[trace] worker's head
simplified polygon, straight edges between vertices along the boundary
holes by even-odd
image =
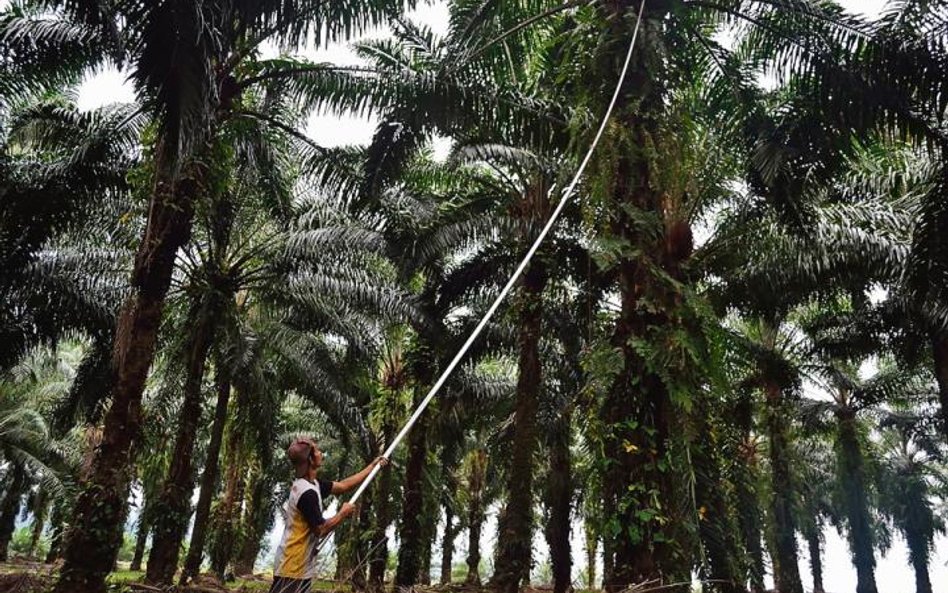
[[[323,459],[323,454],[319,449],[315,440],[308,437],[301,437],[294,440],[287,450],[287,455],[294,469],[295,477],[300,478],[309,476],[311,472],[317,469],[322,465]]]

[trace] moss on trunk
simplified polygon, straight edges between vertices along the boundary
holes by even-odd
[[[215,321],[214,304],[207,301],[193,304],[188,326],[191,330],[185,352],[185,382],[183,392],[183,400],[178,417],[174,448],[168,473],[159,496],[155,503],[152,528],[152,544],[147,563],[146,582],[163,586],[171,585],[177,570],[180,551],[189,523],[191,512],[191,500],[194,483],[193,458],[201,417],[203,398],[202,387],[207,358],[214,337]]]
[[[131,281],[132,290],[119,314],[113,352],[112,401],[105,418],[102,441],[96,450],[91,469],[80,482],[80,492],[63,554],[64,563],[55,589],[55,593],[104,593],[105,579],[115,563],[121,542],[131,478],[133,445],[141,435],[142,401],[146,377],[154,359],[157,335],[178,249],[189,239],[196,195],[201,192],[206,170],[200,158],[190,165],[182,177],[175,179],[170,147],[159,146],[160,157],[155,168],[158,172],[150,204],[146,229],[135,259]]]
[[[210,512],[213,499],[218,487],[219,463],[230,399],[231,387],[229,380],[218,370],[216,380],[217,399],[205,466],[200,479],[200,493],[195,512],[195,518],[186,558],[181,577],[182,584],[198,574],[203,559],[210,518]]]
[[[532,561],[533,509],[534,456],[537,446],[537,428],[536,423],[542,379],[539,342],[542,329],[543,309],[542,294],[548,279],[546,266],[538,256],[530,264],[525,273],[519,297],[519,355],[516,406],[514,416],[513,452],[508,473],[507,503],[498,520],[498,542],[492,586],[502,593],[516,593],[524,583],[528,585]]]

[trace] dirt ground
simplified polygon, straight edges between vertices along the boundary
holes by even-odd
[[[110,574],[108,589],[110,593],[267,593],[271,580],[268,575],[246,575],[222,584],[215,576],[203,575],[187,586],[164,589],[143,584],[144,573],[139,571],[120,570]],[[0,563],[0,593],[49,593],[54,586],[59,564],[52,565],[22,560],[15,560],[5,563]],[[459,584],[445,586],[415,587],[415,593],[483,593],[485,589]],[[313,593],[350,593],[348,585],[326,580],[318,580],[313,583]],[[550,593],[549,589],[539,588],[527,588],[521,593]]]

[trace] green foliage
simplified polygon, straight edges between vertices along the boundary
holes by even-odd
[[[80,473],[89,469],[110,401],[118,312],[130,285],[153,264],[141,248],[153,235],[160,188],[199,183],[182,233],[144,397],[139,454],[118,463],[143,496],[140,521],[186,523],[190,512],[170,518],[159,504],[187,368],[183,353],[202,323],[214,330],[206,368],[233,388],[211,540],[215,569],[256,551],[286,493],[285,445],[295,434],[315,434],[328,454],[324,475],[343,477],[380,452],[466,337],[556,203],[606,108],[636,20],[636,3],[451,2],[445,36],[405,19],[402,2],[212,1],[197,3],[14,2],[0,12],[0,370],[0,456],[27,471],[30,505],[52,492],[71,510]],[[517,427],[511,400],[517,386],[518,313],[542,310],[537,425],[547,433],[570,411],[571,507],[605,551],[613,588],[631,587],[634,579],[700,575],[714,592],[762,588],[764,539],[769,539],[782,588],[795,593],[796,531],[812,536],[828,525],[847,531],[866,592],[875,555],[900,530],[918,574],[926,572],[943,492],[948,365],[935,348],[948,320],[944,111],[948,96],[943,2],[894,2],[875,23],[846,13],[832,2],[722,0],[713,2],[647,2],[624,88],[589,169],[537,260],[549,275],[535,297],[499,312],[442,392],[426,427],[426,473],[417,484],[404,485],[405,450],[394,453],[386,522],[403,512],[402,487],[420,489],[422,530],[402,548],[425,551],[441,508],[450,507],[468,528],[505,494]],[[136,103],[80,112],[71,100],[77,80],[106,64],[121,64],[135,87]],[[379,123],[369,146],[321,147],[305,131],[314,112],[377,117]],[[360,66],[319,64],[293,57],[303,41],[345,40],[382,23],[392,34],[354,43]],[[80,511],[96,540],[114,536],[120,499],[86,477],[98,499]],[[339,575],[378,535],[353,527],[339,534]],[[190,460],[197,470],[206,464],[208,432],[201,421]],[[434,160],[430,142],[440,136],[453,144],[447,161]],[[545,441],[528,470],[547,475]],[[132,559],[129,535],[115,549],[122,562]],[[201,398],[211,399],[209,376],[197,379]],[[557,572],[544,564],[536,573],[546,583]],[[22,528],[13,535],[12,550],[25,546]],[[278,54],[262,59],[264,41]]]
[[[17,555],[26,556],[30,553],[30,549],[33,533],[32,527],[28,526],[18,528],[14,532],[10,544],[10,552]],[[49,548],[49,537],[45,535],[40,538],[33,553],[38,557],[44,557]]]

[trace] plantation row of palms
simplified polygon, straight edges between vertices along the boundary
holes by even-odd
[[[19,516],[29,516],[34,542],[49,538],[48,562],[60,561],[56,593],[104,592],[129,522],[137,533],[133,568],[152,586],[184,585],[201,573],[253,573],[291,477],[283,452],[294,434],[315,434],[329,454],[325,474],[344,476],[384,450],[470,333],[558,203],[610,100],[641,10],[638,38],[612,118],[577,192],[510,299],[360,502],[359,515],[335,532],[334,576],[366,591],[430,582],[433,563],[449,583],[459,540],[467,538],[466,583],[512,593],[529,584],[536,533],[547,538],[555,593],[573,589],[573,558],[585,554],[585,584],[616,592],[640,585],[689,587],[695,573],[709,592],[764,591],[768,574],[780,593],[802,593],[801,564],[822,591],[822,544],[827,527],[846,535],[861,593],[876,593],[875,563],[897,536],[905,539],[918,593],[932,593],[929,561],[948,501],[948,147],[943,120],[948,96],[948,1],[894,0],[875,21],[851,15],[829,0],[451,1],[449,30],[442,36],[404,18],[413,5],[387,0],[20,0],[0,11],[0,554],[6,553]],[[305,133],[313,112],[370,117],[379,122],[368,146],[323,147]],[[137,101],[80,112],[74,88],[88,73],[115,66],[129,73]],[[382,24],[392,35],[353,43],[361,66],[315,63],[293,56],[303,44],[350,41]],[[487,516],[497,512],[496,547],[481,546]],[[587,549],[571,550],[570,528],[581,521]],[[451,154],[437,159],[431,142],[449,138]]]

